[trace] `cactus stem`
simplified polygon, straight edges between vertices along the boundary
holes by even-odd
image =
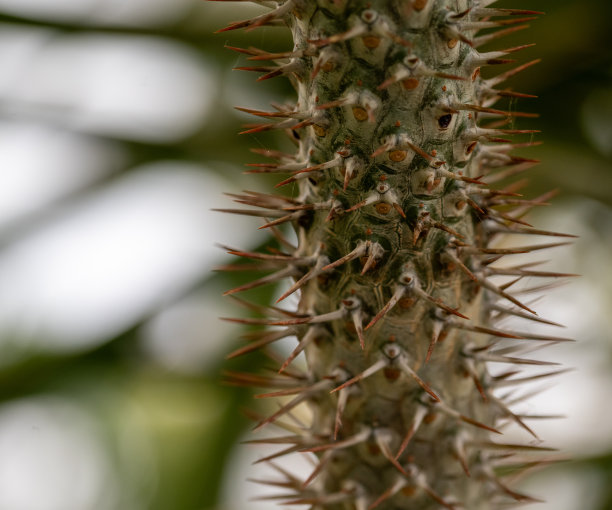
[[[543,369],[543,373],[520,375],[526,367],[558,365],[530,354],[538,349],[573,339],[504,326],[511,317],[556,327],[560,325],[535,314],[531,293],[552,289],[574,274],[542,270],[540,263],[496,264],[504,256],[529,253],[567,244],[572,235],[534,228],[525,215],[535,207],[546,206],[554,191],[530,199],[524,174],[539,162],[513,153],[540,143],[513,138],[540,132],[514,124],[539,115],[514,108],[513,99],[536,97],[502,85],[540,61],[514,64],[514,56],[533,43],[491,50],[483,45],[524,29],[541,13],[535,10],[494,8],[495,0],[259,0],[268,12],[227,25],[223,31],[288,24],[294,37],[294,47],[283,51],[227,46],[247,61],[234,69],[258,73],[257,82],[283,75],[298,92],[297,100],[263,110],[241,107],[235,110],[259,118],[243,127],[243,134],[282,130],[296,147],[294,154],[259,147],[251,151],[269,160],[247,164],[246,174],[279,174],[278,189],[293,183],[295,197],[249,191],[228,195],[239,207],[220,211],[255,217],[275,237],[274,246],[258,252],[222,247],[245,261],[221,269],[261,271],[262,275],[225,292],[257,317],[223,319],[258,327],[243,336],[247,344],[229,354],[232,358],[259,350],[281,368],[266,375],[229,373],[230,384],[265,388],[257,397],[278,399],[278,406],[269,416],[253,416],[256,431],[269,425],[288,432],[253,442],[280,446],[280,450],[257,460],[269,463],[281,478],[257,481],[281,489],[281,493],[263,499],[324,510],[400,510],[437,508],[487,510],[536,500],[509,487],[519,475],[548,462],[548,458],[533,462],[527,455],[550,450],[488,440],[513,423],[538,440],[527,420],[554,416],[518,413],[514,407],[541,390],[515,392],[520,383],[545,380],[564,371]],[[299,295],[299,303],[293,311],[253,304],[235,297],[240,292],[287,280],[276,302]],[[290,453],[305,453],[314,467],[304,481],[271,462]],[[563,238],[556,242],[505,246],[496,242],[503,234],[540,235]],[[276,351],[277,341],[294,336],[298,339],[288,356]],[[489,362],[509,366],[498,377],[489,374]],[[484,79],[481,69],[513,63]],[[518,287],[530,277],[545,278],[549,283]],[[295,231],[297,247],[282,232],[289,223]],[[309,405],[308,420],[298,420],[296,408]],[[497,476],[498,468],[511,470],[511,477]],[[515,183],[493,186],[515,176]]]

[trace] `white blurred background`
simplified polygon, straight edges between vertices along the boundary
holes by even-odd
[[[0,510],[265,510],[271,503],[246,502],[266,490],[243,481],[261,475],[251,464],[262,450],[237,443],[249,427],[239,408],[251,405],[249,394],[219,384],[225,356],[239,344],[237,329],[216,319],[238,311],[219,295],[240,277],[211,271],[228,260],[215,243],[251,249],[266,240],[253,219],[225,216],[210,210],[231,204],[222,193],[267,187],[241,173],[251,145],[275,148],[275,137],[240,138],[235,134],[245,118],[233,112],[232,105],[259,107],[289,92],[285,84],[254,85],[254,76],[230,71],[239,60],[222,44],[287,49],[287,33],[266,29],[248,34],[211,34],[230,21],[247,17],[252,7],[193,0],[0,0],[0,414]],[[576,460],[543,472],[528,483],[528,491],[548,499],[540,510],[603,510],[612,508],[612,405],[611,291],[612,287],[612,119],[611,60],[604,15],[585,20],[581,9],[607,9],[607,3],[591,0],[580,6],[569,0],[546,1],[536,7],[549,13],[529,34],[549,59],[518,88],[544,97],[532,108],[543,113],[544,146],[533,154],[545,161],[534,173],[534,194],[554,186],[562,189],[554,204],[531,217],[538,227],[580,234],[574,246],[546,252],[547,267],[584,276],[548,294],[536,307],[542,316],[568,325],[563,334],[579,341],[550,349],[546,355],[577,370],[563,376],[525,407],[533,413],[566,413],[567,419],[535,423],[538,434]],[[263,361],[234,361],[232,369]],[[552,36],[565,30],[566,40]],[[297,458],[294,469],[305,469]],[[256,295],[264,300],[271,290]]]

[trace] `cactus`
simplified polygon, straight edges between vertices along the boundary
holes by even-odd
[[[230,294],[289,279],[290,284],[277,303],[295,293],[300,296],[296,311],[239,301],[264,317],[229,319],[258,327],[246,335],[250,342],[231,357],[262,349],[278,363],[275,375],[231,373],[234,383],[267,387],[273,391],[259,396],[281,398],[278,410],[260,419],[256,429],[275,426],[285,433],[258,441],[286,447],[266,460],[296,451],[312,453],[317,465],[307,479],[299,479],[275,463],[280,479],[262,482],[284,489],[274,499],[318,509],[451,509],[488,510],[536,500],[512,488],[503,475],[520,473],[549,460],[528,456],[545,450],[527,419],[512,409],[514,395],[503,395],[499,390],[559,373],[552,363],[522,356],[530,347],[568,340],[560,337],[504,329],[497,323],[510,317],[545,323],[521,296],[535,287],[515,290],[525,277],[557,278],[565,275],[533,269],[531,264],[503,266],[496,263],[501,257],[551,248],[564,242],[499,247],[499,237],[508,234],[562,237],[566,234],[535,229],[522,218],[531,208],[546,203],[550,193],[530,200],[519,194],[520,182],[497,189],[495,184],[532,168],[537,161],[513,155],[514,150],[537,142],[516,142],[512,136],[536,132],[514,127],[516,119],[535,115],[511,109],[515,99],[534,96],[504,88],[504,82],[538,61],[521,64],[496,75],[484,68],[513,63],[507,56],[530,45],[485,52],[481,46],[525,27],[537,11],[494,8],[495,0],[288,0],[258,2],[271,10],[249,20],[233,23],[224,30],[286,24],[293,34],[294,49],[281,54],[253,48],[232,48],[256,64],[241,69],[263,73],[259,80],[282,76],[289,78],[299,95],[294,105],[276,105],[274,112],[237,108],[264,120],[245,129],[244,134],[283,129],[298,148],[293,155],[266,149],[253,150],[274,162],[250,164],[252,173],[282,174],[277,189],[290,185],[295,195],[249,192],[232,196],[250,209],[225,210],[263,218],[280,248],[261,253],[229,248],[231,254],[255,261],[267,275],[226,292]],[[532,437],[520,444],[503,440],[500,429],[512,422]],[[277,340],[295,336],[297,345],[285,361],[270,349]],[[310,406],[310,422],[297,425],[292,412],[300,403]],[[292,225],[297,235],[297,247],[283,235],[283,224]],[[518,375],[521,365],[542,365],[541,372]],[[488,363],[500,363],[509,369],[492,376]],[[293,362],[303,350],[305,367]],[[510,106],[504,110],[495,105],[504,99]],[[503,285],[495,276],[509,277]]]

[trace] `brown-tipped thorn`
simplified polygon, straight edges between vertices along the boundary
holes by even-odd
[[[300,278],[286,291],[277,299],[275,303],[279,303],[298,290],[314,277],[318,275],[321,271],[319,261],[309,271]]]
[[[318,382],[309,387],[307,391],[303,391],[273,414],[256,425],[253,430],[258,430],[268,424],[272,423],[278,418],[309,398],[315,393],[323,390],[329,387],[333,381],[325,379]]]
[[[367,32],[367,27],[364,25],[357,25],[343,33],[338,33],[331,36],[327,38],[308,40],[309,43],[313,44],[318,47],[327,46],[327,45],[348,40],[355,37],[359,36]]]
[[[458,419],[459,420],[476,427],[484,429],[494,433],[503,434],[496,429],[478,421],[472,418],[466,416],[460,413],[454,409],[443,403],[439,402],[440,403],[430,403],[434,409],[439,409],[444,412]]]
[[[362,256],[366,253],[368,246],[368,242],[358,244],[356,248],[347,254],[333,262],[321,268],[322,271],[328,271],[334,269],[339,266],[354,259]]]
[[[517,112],[502,110],[492,108],[488,108],[476,105],[468,104],[460,104],[457,108],[483,113],[487,113],[509,117],[537,118],[540,115],[536,113]]]
[[[347,102],[347,101],[348,100],[343,98],[338,100],[327,103],[321,104],[316,107],[316,110],[323,110],[336,107],[341,106]]]
[[[282,224],[296,219],[301,216],[301,211],[297,211],[299,212],[292,213],[281,217],[275,220],[269,222],[257,228],[259,230]]]
[[[452,250],[446,250],[444,253],[447,257],[451,259],[454,263],[458,265],[461,270],[471,279],[476,282],[478,282],[478,278],[461,260]]]
[[[476,387],[484,402],[488,402],[488,397],[486,391],[485,391],[479,376],[476,370],[473,358],[464,358],[462,361],[462,366],[471,377]]]
[[[224,292],[223,294],[224,296],[233,294],[238,292],[242,292],[262,285],[278,281],[294,274],[296,270],[293,266],[290,266],[285,268],[266,276]]]
[[[560,363],[553,362],[549,362],[538,360],[521,358],[506,356],[498,355],[494,353],[487,354],[479,353],[476,357],[484,361],[522,365],[549,366],[558,366]]]
[[[485,278],[478,278],[478,283],[482,286],[496,294],[501,296],[523,309],[535,315],[539,315],[536,312],[522,303],[517,299],[503,290],[502,288],[498,287]]]
[[[516,339],[524,339],[529,338],[520,334],[512,333],[496,329],[479,326],[470,324],[466,324],[462,322],[452,322],[449,326],[453,328],[476,332],[490,335],[503,338]]]
[[[446,312],[464,319],[470,320],[468,319],[470,318],[462,314],[456,309],[450,307],[442,302],[440,298],[435,298],[419,288],[415,287],[413,289],[419,297],[423,298],[429,301]]]
[[[538,98],[538,96],[533,94],[523,93],[518,92],[507,89],[502,90],[494,90],[495,94],[500,97],[519,98],[531,99]]]
[[[361,373],[347,381],[329,392],[332,393],[339,391],[368,377],[374,374],[383,368],[389,363],[384,359],[380,359],[368,368]]]
[[[376,253],[372,250],[371,250],[368,256],[360,274],[361,275],[363,276],[368,271],[374,267],[378,258]]]
[[[388,434],[388,430],[382,429],[378,429],[374,431],[374,438],[378,447],[385,458],[401,473],[408,478],[410,476],[406,471],[399,463],[392,453],[389,446],[391,439]]]
[[[558,327],[566,327],[559,323],[536,316],[522,312],[517,310],[513,310],[496,304],[492,304],[488,306],[492,310],[499,312],[497,316],[492,319],[497,321],[507,315],[510,315],[533,321],[541,323]]]
[[[385,143],[376,149],[370,156],[370,158],[374,158],[382,154],[387,151],[395,145],[393,144]]]
[[[521,9],[501,8],[495,8],[492,10],[497,11],[498,15],[504,16],[507,15],[544,15],[546,12]]]
[[[269,118],[295,118],[295,112],[269,112],[258,110],[242,107],[236,106],[233,108],[244,113],[247,113],[255,116]]]
[[[401,207],[398,203],[394,203],[392,204],[395,210],[405,219],[406,219],[406,215]]]
[[[310,327],[299,342],[298,344],[283,363],[278,372],[280,374],[286,370],[286,369],[291,363],[303,350],[320,332],[320,328],[316,327]]]
[[[490,82],[496,85],[505,81],[515,75],[527,69],[528,68],[541,62],[541,59],[536,59],[521,65],[513,69],[508,71],[488,80]]]
[[[507,268],[493,268],[489,267],[488,272],[491,274],[498,275],[525,276],[540,277],[561,278],[565,278],[576,277],[580,276],[579,274],[567,273],[554,272],[540,271],[530,271],[521,269]]]
[[[430,387],[426,382],[421,379],[413,369],[409,365],[405,358],[401,358],[397,361],[399,365],[405,373],[414,379],[421,388],[431,396],[434,401],[440,402],[440,398],[438,396]]]
[[[518,425],[534,437],[534,439],[539,441],[540,439],[534,431],[524,422],[522,418],[513,412],[504,404],[502,400],[492,395],[492,399],[506,416],[513,420]]]
[[[352,212],[358,209],[370,204],[372,202],[370,202],[366,199],[362,201],[345,210],[344,212],[349,213],[347,212]]]
[[[538,235],[558,237],[577,238],[578,236],[571,234],[564,233],[530,228],[514,228],[509,227],[505,228],[495,228],[491,229],[492,232],[496,232],[516,234]]]
[[[301,489],[306,489],[310,484],[320,473],[327,464],[332,457],[334,451],[326,451],[319,459],[319,461],[315,468],[308,477],[301,485]]]
[[[354,327],[358,337],[361,349],[365,351],[365,341],[363,333],[363,325],[362,312],[360,307],[351,310],[351,316]]]
[[[365,442],[369,438],[371,434],[371,430],[366,427],[358,433],[346,439],[340,441],[336,441],[332,443],[328,443],[320,445],[313,447],[303,449],[300,451],[314,453],[318,452],[332,449],[337,450],[353,446],[357,444]]]
[[[501,435],[503,433],[496,429],[480,422],[474,419],[468,417],[464,415],[459,415],[459,419],[464,422],[482,429],[487,430],[491,432],[496,433]]]
[[[398,451],[395,456],[395,460],[399,459],[402,454],[405,450],[414,435],[418,430],[420,426],[428,412],[428,410],[424,405],[419,405],[415,411],[412,422],[408,431],[403,439]]]
[[[377,507],[385,501],[393,496],[397,493],[409,483],[403,478],[398,478],[396,482],[384,492],[372,503],[368,506],[368,510],[372,510]]]
[[[286,330],[272,331],[268,331],[262,338],[234,351],[226,356],[226,359],[232,359],[254,351],[263,347],[271,343],[291,335],[295,333],[291,328]]]
[[[444,331],[444,324],[440,321],[434,321],[433,329],[425,360],[425,364],[429,362],[431,358],[436,344],[437,344],[438,340]]]
[[[474,47],[477,48],[491,41],[505,36],[521,30],[527,29],[529,26],[527,23],[522,25],[517,25],[509,27],[505,29],[500,29],[494,32],[481,36],[475,37],[473,41],[474,41]]]
[[[547,447],[529,445],[505,443],[498,443],[490,441],[475,441],[466,443],[467,445],[475,447],[479,449],[494,450],[520,451],[537,452],[556,452],[558,449]]]
[[[339,430],[342,426],[342,415],[347,404],[350,390],[347,388],[343,388],[345,389],[340,390],[338,397],[335,416],[334,427],[334,434],[333,438],[336,442]]]
[[[459,462],[463,470],[467,477],[471,477],[471,475],[464,446],[464,442],[460,435],[457,435],[453,443],[452,449],[455,456]]]
[[[403,296],[407,289],[403,286],[399,286],[391,298],[376,315],[368,324],[365,328],[366,331],[387,314],[399,301]]]
[[[507,373],[493,378],[493,385],[496,387],[500,387],[516,385],[516,384],[520,385],[526,382],[531,382],[537,380],[564,374],[572,371],[575,369],[569,368],[528,376],[520,378],[512,379],[508,378],[519,372],[516,371]]]

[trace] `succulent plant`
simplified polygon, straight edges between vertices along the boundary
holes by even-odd
[[[253,150],[273,162],[250,164],[251,173],[280,174],[277,193],[246,192],[232,196],[247,208],[226,211],[261,217],[276,239],[276,248],[261,253],[229,248],[231,254],[254,261],[265,276],[226,292],[231,295],[265,284],[290,281],[278,302],[295,293],[300,298],[296,310],[240,302],[263,316],[230,320],[257,326],[245,336],[250,342],[231,355],[236,357],[262,348],[278,365],[273,375],[232,373],[234,383],[270,388],[263,396],[282,399],[276,412],[261,418],[256,428],[275,427],[285,432],[258,441],[286,447],[266,457],[281,478],[262,482],[281,488],[280,502],[309,505],[314,509],[495,509],[536,500],[512,488],[506,479],[548,461],[530,456],[546,450],[524,416],[512,409],[519,397],[503,389],[559,373],[552,362],[523,357],[530,348],[568,339],[500,327],[499,322],[510,317],[549,324],[522,297],[547,285],[521,286],[526,277],[556,278],[566,275],[534,269],[532,264],[502,265],[499,258],[551,248],[564,242],[501,245],[504,234],[563,237],[567,235],[535,229],[522,218],[532,208],[545,203],[551,194],[529,199],[518,193],[523,183],[506,180],[533,167],[537,161],[514,155],[515,149],[537,143],[513,138],[536,131],[515,128],[516,119],[535,115],[514,110],[515,99],[534,96],[504,88],[504,82],[538,61],[523,63],[495,75],[488,69],[513,63],[506,57],[530,45],[484,52],[483,45],[523,28],[539,12],[493,7],[495,0],[288,0],[254,2],[270,8],[259,16],[229,25],[225,30],[286,24],[293,34],[294,48],[280,54],[254,48],[232,48],[256,64],[241,69],[263,73],[259,80],[282,76],[289,78],[299,95],[294,105],[278,104],[272,112],[238,108],[263,120],[243,131],[252,134],[274,129],[284,130],[297,147],[293,155],[266,148]],[[308,478],[299,479],[274,461],[284,453],[309,452],[316,462]],[[518,424],[529,437],[522,443],[505,442],[500,430],[510,423]],[[297,344],[286,360],[273,350],[275,341],[294,336]],[[311,414],[307,424],[296,420],[292,410],[306,403]],[[524,365],[543,366],[540,372],[518,375]],[[295,229],[297,247],[284,234],[287,224]],[[508,368],[491,376],[490,362]],[[293,363],[304,351],[305,365]],[[296,192],[290,196],[281,189],[289,185]]]

